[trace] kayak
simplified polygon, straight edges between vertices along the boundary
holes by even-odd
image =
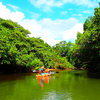
[[[36,77],[37,79],[41,79],[42,77],[46,77],[46,74],[40,75],[41,74],[37,74]]]
[[[44,75],[37,74],[36,77],[37,79],[41,79],[43,77],[51,76],[51,74],[42,74]]]
[[[36,77],[37,79],[41,79],[43,77],[51,76],[51,75],[56,73],[54,71],[50,71],[47,75],[47,73],[40,75],[42,74],[37,74]]]

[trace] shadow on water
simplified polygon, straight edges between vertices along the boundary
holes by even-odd
[[[33,76],[33,73],[19,73],[15,74],[12,74],[0,75],[0,81],[8,81],[21,80],[25,77],[22,76],[31,76],[29,75]]]
[[[100,79],[100,73],[88,72],[87,73],[87,77],[91,78]]]
[[[67,73],[74,74],[72,75],[76,76],[80,77],[78,76],[82,77],[81,76],[88,78],[100,79],[100,73],[99,72],[95,73],[97,72],[90,72],[87,70],[77,70],[79,71],[76,70],[74,71],[70,71]]]

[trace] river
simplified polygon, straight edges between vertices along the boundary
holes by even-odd
[[[18,74],[4,75],[0,75],[0,100],[100,100],[100,79],[97,74],[97,76],[92,74],[93,75],[87,75],[87,71],[59,71],[59,72],[54,74],[54,75],[47,77],[42,78],[41,80],[37,79],[36,78],[36,73],[24,73]]]

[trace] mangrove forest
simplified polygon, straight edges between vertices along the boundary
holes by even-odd
[[[94,9],[94,16],[89,16],[85,21],[83,26],[84,28],[84,32],[82,33],[78,32],[77,34],[77,38],[74,43],[63,41],[60,42],[53,46],[51,46],[47,43],[41,39],[41,37],[36,38],[34,37],[29,37],[30,32],[24,28],[16,22],[14,22],[11,20],[7,20],[0,18],[0,73],[2,74],[9,73],[26,72],[33,69],[38,69],[42,64],[46,69],[46,67],[53,68],[58,68],[63,69],[67,68],[74,69],[75,67],[80,68],[85,68],[91,71],[100,71],[100,7]]]

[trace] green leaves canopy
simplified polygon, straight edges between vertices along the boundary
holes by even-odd
[[[10,20],[5,20],[0,18],[0,71],[6,71],[8,70],[13,72],[14,71],[19,71],[24,70],[24,71],[33,67],[35,69],[39,68],[42,65],[44,65],[44,67],[49,67],[54,68],[60,65],[58,63],[68,62],[66,59],[66,62],[64,58],[64,60],[60,60],[63,62],[58,62],[61,61],[57,59],[62,59],[61,57],[57,57],[58,54],[54,52],[54,49],[46,43],[39,37],[39,38],[30,37],[27,35],[31,33],[30,32],[22,27],[23,26],[18,25],[17,23]],[[62,67],[66,67],[66,63],[65,66]]]
[[[93,18],[92,16],[91,16],[87,18],[84,24],[84,33],[82,34],[78,32],[77,34],[76,45],[72,48],[75,50],[71,51],[72,62],[74,63],[74,66],[79,67],[86,67],[91,70],[97,70],[95,71],[99,70],[98,71],[100,70],[100,60],[99,62],[100,58],[100,7],[99,8],[95,8],[94,10],[95,11],[94,14]]]

